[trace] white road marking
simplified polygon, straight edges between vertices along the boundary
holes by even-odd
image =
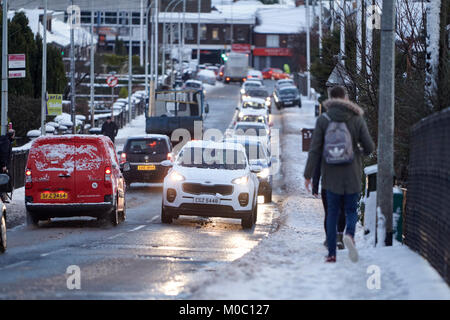
[[[67,250],[68,249],[62,248],[64,249],[60,249],[46,253],[44,253],[39,256],[44,257],[45,257],[55,253]]]
[[[107,239],[111,240],[116,238],[124,234],[125,233],[121,233],[114,235],[108,238]]]
[[[28,260],[23,260],[25,261],[22,261],[8,265],[4,267],[0,268],[0,270],[8,269],[11,268],[19,266],[25,264],[29,262]]]
[[[153,223],[157,221],[157,220],[161,218],[158,216],[156,216],[152,218],[151,221]]]
[[[128,231],[129,232],[133,232],[141,229],[145,227],[145,225],[141,225]]]

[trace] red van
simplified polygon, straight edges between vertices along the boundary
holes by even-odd
[[[102,220],[109,220],[114,226],[125,219],[126,212],[124,178],[121,172],[113,143],[108,137],[93,135],[65,135],[63,136],[46,136],[37,138],[33,143],[29,152],[25,176],[25,203],[27,211],[27,224],[37,226],[40,220],[46,220],[50,218],[58,217],[90,216]]]

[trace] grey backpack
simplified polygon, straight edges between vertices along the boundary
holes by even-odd
[[[348,164],[352,162],[354,157],[354,154],[352,137],[347,126],[345,122],[338,122],[334,121],[330,118],[328,114],[324,113],[324,116],[328,119],[329,123],[325,132],[324,140],[323,153],[323,157],[326,163],[334,165]]]

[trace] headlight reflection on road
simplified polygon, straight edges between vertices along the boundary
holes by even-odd
[[[174,278],[162,284],[159,289],[164,295],[172,296],[176,296],[180,294],[184,289],[185,286],[187,282],[187,278],[185,276],[181,275],[176,275]]]

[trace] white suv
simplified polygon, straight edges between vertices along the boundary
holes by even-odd
[[[252,228],[257,218],[257,196],[259,184],[256,174],[261,171],[262,167],[254,167],[250,168],[245,149],[241,144],[206,141],[190,141],[182,148],[174,163],[166,161],[162,165],[173,166],[164,180],[161,219],[163,223],[170,223],[181,215],[231,218],[240,219],[243,229]]]

